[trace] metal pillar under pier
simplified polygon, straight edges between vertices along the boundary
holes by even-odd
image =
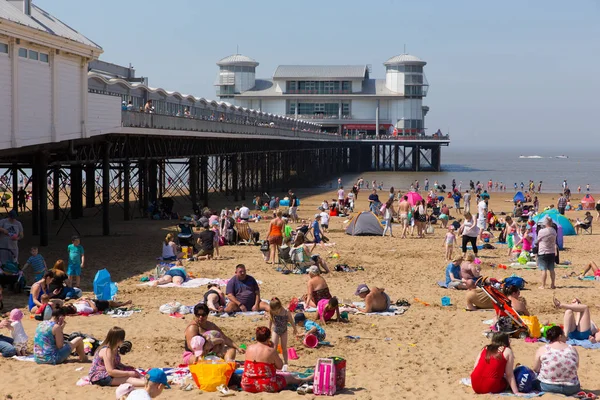
[[[189,160],[189,177],[190,183],[189,188],[192,205],[192,209],[196,208],[198,201],[198,185],[199,181],[198,172],[198,157],[191,157]]]
[[[123,198],[124,218],[125,222],[130,220],[130,165],[129,161],[122,162],[123,170]]]
[[[95,190],[95,164],[90,164],[85,167],[86,185],[86,203],[85,208],[91,208],[95,207],[95,199],[96,195]]]
[[[240,179],[241,187],[241,200],[245,200],[246,198],[245,193],[246,195],[246,178],[247,174],[246,172],[247,158],[246,154],[241,153],[243,154],[240,154],[241,160],[240,159],[241,169],[241,175]]]
[[[150,202],[157,202],[158,186],[158,165],[156,160],[150,160],[148,164],[148,193]]]
[[[208,204],[208,157],[204,156],[200,158],[201,183],[202,193],[202,198],[204,203],[203,206],[207,206]]]
[[[38,193],[39,201],[38,205],[39,213],[39,227],[40,239],[39,246],[48,246],[48,195],[47,180],[48,156],[45,152],[38,155],[37,170],[37,174],[34,176],[34,180],[38,182],[37,186],[39,194]]]
[[[102,182],[102,234],[107,237],[110,233],[110,164],[110,153],[111,143],[105,143],[104,147],[102,169],[103,167]]]
[[[18,206],[18,195],[19,187],[18,182],[19,184],[18,177],[19,170],[15,165],[12,169],[12,196],[13,209],[19,211]]]
[[[82,174],[83,168],[79,165],[72,166],[70,171],[71,175],[71,185],[70,189],[71,207],[71,215],[72,219],[77,219],[83,216],[83,197],[82,188],[83,190]]]
[[[238,194],[238,183],[239,185],[238,178],[238,155],[234,154],[230,156],[231,165],[232,167],[232,190],[235,202],[239,201]]]
[[[58,221],[60,218],[60,185],[61,171],[60,166],[54,166],[53,171],[53,177],[52,182],[53,180],[53,220]]]
[[[31,198],[32,204],[31,210],[32,224],[32,234],[37,236],[39,233],[39,210],[40,192],[42,187],[44,187],[40,184],[39,173],[39,154],[35,154],[33,157],[33,161],[31,178],[32,182],[32,194]]]

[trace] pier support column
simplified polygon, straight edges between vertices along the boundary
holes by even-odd
[[[90,164],[85,167],[86,185],[86,203],[85,208],[91,208],[95,207],[95,198],[96,194],[95,189],[95,164]]]
[[[148,188],[149,198],[150,202],[157,202],[158,186],[158,165],[156,160],[150,160],[148,166],[149,166],[148,171]]]
[[[125,222],[130,220],[130,165],[129,161],[122,162],[123,172],[123,198],[124,218]]]
[[[103,161],[102,166],[103,170],[102,179],[102,232],[103,236],[110,236],[110,167],[110,149],[112,144],[108,142],[104,144]]]
[[[148,196],[146,186],[147,188],[147,160],[139,159],[137,164],[138,170],[138,193],[140,210],[143,217],[147,217],[148,207]]]
[[[240,153],[241,161],[240,159],[241,169],[241,176],[240,180],[241,184],[241,191],[240,195],[242,201],[246,199],[246,186],[247,172],[246,170],[247,158],[246,154],[242,153],[241,155]]]
[[[394,145],[394,157],[393,166],[393,170],[396,171],[398,170],[398,163],[399,151],[399,147],[398,145]]]
[[[230,156],[230,160],[232,171],[232,193],[234,197],[234,201],[236,202],[239,200],[238,185],[239,185],[238,178],[238,158],[237,154],[234,154]]]
[[[231,157],[230,155],[226,155],[224,156],[225,172],[225,195],[228,196],[231,194],[230,178],[231,174],[230,174],[232,166]]]
[[[416,146],[412,148],[412,170],[416,172],[420,171],[420,150],[419,146]]]
[[[192,205],[192,209],[196,209],[198,202],[198,185],[199,181],[198,176],[198,157],[191,157],[189,160],[189,175],[190,183],[189,188]]]
[[[208,156],[204,156],[200,158],[201,183],[202,189],[202,196],[204,204],[202,206],[208,205],[208,190],[209,192],[208,185]]]
[[[39,210],[40,192],[42,188],[42,185],[40,185],[39,176],[39,154],[35,154],[33,157],[33,161],[31,177],[32,187],[31,205],[32,229],[32,234],[36,236],[39,235]],[[23,184],[26,185],[26,182]]]
[[[60,166],[54,166],[53,169],[53,220],[58,221],[60,218],[60,171]]]
[[[12,204],[13,204],[12,208],[17,211],[19,211],[18,206],[18,200],[19,182],[18,178],[19,170],[15,165],[12,169]]]
[[[39,199],[39,227],[40,239],[39,246],[48,246],[48,190],[47,179],[48,155],[42,152],[38,156],[37,173],[34,177],[34,180],[38,181]]]
[[[70,189],[71,203],[71,216],[73,219],[77,219],[83,216],[83,204],[82,181],[82,167],[79,165],[72,166],[70,171],[71,175],[71,185]]]

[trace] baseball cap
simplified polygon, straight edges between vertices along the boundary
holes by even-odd
[[[355,295],[358,295],[362,293],[368,292],[369,290],[368,286],[365,284],[359,284],[356,290]]]
[[[170,389],[170,385],[168,384],[167,377],[164,371],[160,369],[156,368],[152,368],[154,369],[149,370],[147,374],[149,381],[152,382],[162,384],[168,389]]]
[[[206,341],[204,337],[200,336],[194,336],[191,341],[191,346],[195,356],[198,357],[203,355],[203,348]]]
[[[300,321],[301,322],[306,320],[306,317],[304,313],[296,313],[294,317],[294,321],[297,325]]]
[[[128,383],[124,383],[119,386],[116,390],[116,399],[118,400],[124,396],[125,396],[132,392],[135,388],[132,384]]]

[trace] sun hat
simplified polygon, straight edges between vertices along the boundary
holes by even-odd
[[[194,336],[191,340],[191,346],[195,356],[198,357],[203,355],[203,348],[206,341],[204,337],[200,336]]]
[[[162,384],[168,389],[170,389],[170,385],[168,383],[167,376],[163,370],[156,368],[150,369],[147,374],[148,378],[148,380],[151,382]]]
[[[19,309],[13,309],[10,313],[9,317],[10,321],[14,321],[13,322],[22,320],[23,316],[23,312]]]
[[[132,392],[135,388],[132,384],[128,383],[124,383],[117,387],[116,392],[116,399],[118,400],[124,396],[126,396]]]
[[[358,296],[359,294],[368,292],[369,290],[368,286],[365,284],[359,284],[357,287],[355,294],[356,295]]]

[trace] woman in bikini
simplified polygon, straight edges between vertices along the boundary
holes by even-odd
[[[271,221],[269,227],[269,233],[267,239],[269,243],[270,247],[270,261],[272,265],[275,263],[275,258],[278,253],[279,255],[279,248],[282,244],[283,238],[283,231],[285,224],[282,219],[283,212],[279,210],[276,215],[276,218]]]

